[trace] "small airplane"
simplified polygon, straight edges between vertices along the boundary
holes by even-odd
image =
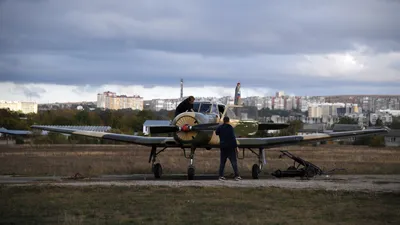
[[[213,148],[219,148],[219,137],[214,133],[218,126],[222,123],[225,116],[230,117],[230,123],[234,128],[237,139],[238,147],[243,149],[243,156],[246,148],[258,157],[258,163],[254,164],[252,168],[252,175],[253,179],[258,179],[263,166],[263,157],[265,157],[265,148],[267,148],[304,143],[321,141],[333,139],[348,138],[354,136],[374,135],[388,132],[388,128],[376,129],[369,129],[353,131],[326,133],[311,135],[297,135],[274,137],[262,137],[264,138],[253,137],[258,130],[275,130],[284,128],[289,126],[288,124],[260,123],[254,120],[242,120],[235,114],[234,110],[241,107],[240,105],[227,105],[210,102],[194,102],[194,112],[184,112],[176,116],[168,126],[160,126],[150,127],[150,134],[159,133],[173,133],[173,137],[148,137],[142,136],[91,131],[43,125],[32,125],[31,128],[63,133],[131,143],[151,147],[149,158],[155,178],[160,178],[162,174],[162,166],[157,160],[157,156],[167,148],[182,148],[185,158],[189,159],[189,164],[187,172],[187,178],[192,181],[195,176],[195,168],[194,164],[195,150],[199,148],[203,148],[210,150]],[[190,149],[189,155],[186,154],[186,149]],[[157,148],[163,148],[158,151]],[[258,149],[258,152],[252,149]]]

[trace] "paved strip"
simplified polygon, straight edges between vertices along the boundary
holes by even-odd
[[[247,188],[251,187],[256,188],[266,188],[271,187],[291,189],[325,190],[334,191],[350,191],[373,192],[400,192],[400,175],[337,175],[330,177],[323,176],[308,180],[302,180],[298,178],[270,179],[258,179],[260,180],[247,179],[236,181],[229,179],[225,181],[220,181],[211,176],[202,179],[198,180],[183,180],[184,176],[180,176],[180,179],[172,179],[165,178],[162,180],[152,180],[150,175],[106,175],[98,178],[75,180],[64,179],[61,177],[14,177],[0,176],[0,183],[9,186],[40,186],[44,185],[63,186],[77,187],[94,186],[158,186],[181,187],[195,186],[198,187],[230,187]]]

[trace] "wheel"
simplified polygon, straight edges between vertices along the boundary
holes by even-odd
[[[193,167],[189,167],[187,172],[188,174],[188,180],[193,180],[195,175],[195,168]]]
[[[160,178],[162,174],[162,167],[160,163],[156,163],[153,167],[153,170],[155,178]]]
[[[254,179],[258,179],[258,176],[260,172],[260,169],[258,165],[256,164],[255,163],[252,167],[252,178]]]
[[[305,176],[310,178],[315,176],[315,174],[316,174],[314,169],[313,168],[309,168],[304,172],[306,172]]]

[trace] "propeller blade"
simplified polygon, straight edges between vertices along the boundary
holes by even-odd
[[[150,131],[150,133],[156,134],[157,133],[168,133],[180,131],[179,127],[177,126],[171,125],[169,126],[153,126],[149,127]],[[212,123],[210,124],[202,124],[191,126],[191,131],[199,131],[212,130],[216,130],[219,125],[218,123]]]
[[[150,133],[156,134],[157,133],[166,133],[175,132],[179,131],[179,128],[177,126],[171,125],[169,126],[151,126],[149,127]]]
[[[217,128],[220,124],[218,123],[212,123],[208,124],[201,124],[192,126],[192,130],[195,131],[211,130],[216,130]]]
[[[258,126],[258,130],[276,130],[283,129],[289,127],[289,124],[285,123],[265,123],[263,124],[259,124]]]

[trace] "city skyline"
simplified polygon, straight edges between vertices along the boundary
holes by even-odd
[[[304,96],[362,94],[399,94],[400,78],[400,30],[394,21],[400,21],[400,1],[359,0],[351,1],[331,1],[317,4],[314,0],[297,2],[287,1],[260,1],[245,3],[230,0],[228,4],[212,1],[191,2],[175,1],[166,3],[157,1],[120,1],[114,4],[103,0],[85,1],[72,0],[59,2],[47,1],[0,1],[1,16],[0,53],[0,96],[6,100],[33,100],[40,103],[75,101],[94,101],[96,94],[107,90],[128,95],[141,95],[146,99],[180,97],[180,78],[184,79],[184,95],[211,96],[221,96],[232,95],[232,88],[239,81],[242,85],[242,97],[272,95],[277,91],[282,90],[291,95]]]
[[[60,102],[91,102],[97,100],[97,94],[109,91],[118,93],[118,95],[125,95],[129,96],[140,95],[144,100],[159,99],[176,99],[180,97],[180,82],[174,87],[151,87],[145,88],[141,86],[131,86],[105,85],[100,88],[93,88],[87,85],[83,87],[75,87],[59,85],[49,85],[48,91],[42,88],[38,85],[30,85],[24,86],[7,83],[4,88],[5,93],[2,93],[2,100],[11,101],[30,101],[42,104]],[[241,86],[242,98],[254,97],[255,96],[264,97],[275,96],[276,92],[283,91],[286,96],[328,96],[354,96],[363,95],[367,96],[382,95],[400,95],[400,92],[389,93],[381,92],[383,93],[354,91],[353,93],[336,93],[330,94],[328,93],[324,95],[320,93],[310,94],[296,94],[289,92],[286,90],[276,90],[246,87]],[[219,98],[229,96],[234,96],[235,88],[234,83],[232,87],[223,87],[223,88],[214,86],[206,87],[188,87],[184,86],[183,95],[187,96],[191,95],[199,97],[214,97]],[[57,96],[62,94],[67,94],[60,98]]]

